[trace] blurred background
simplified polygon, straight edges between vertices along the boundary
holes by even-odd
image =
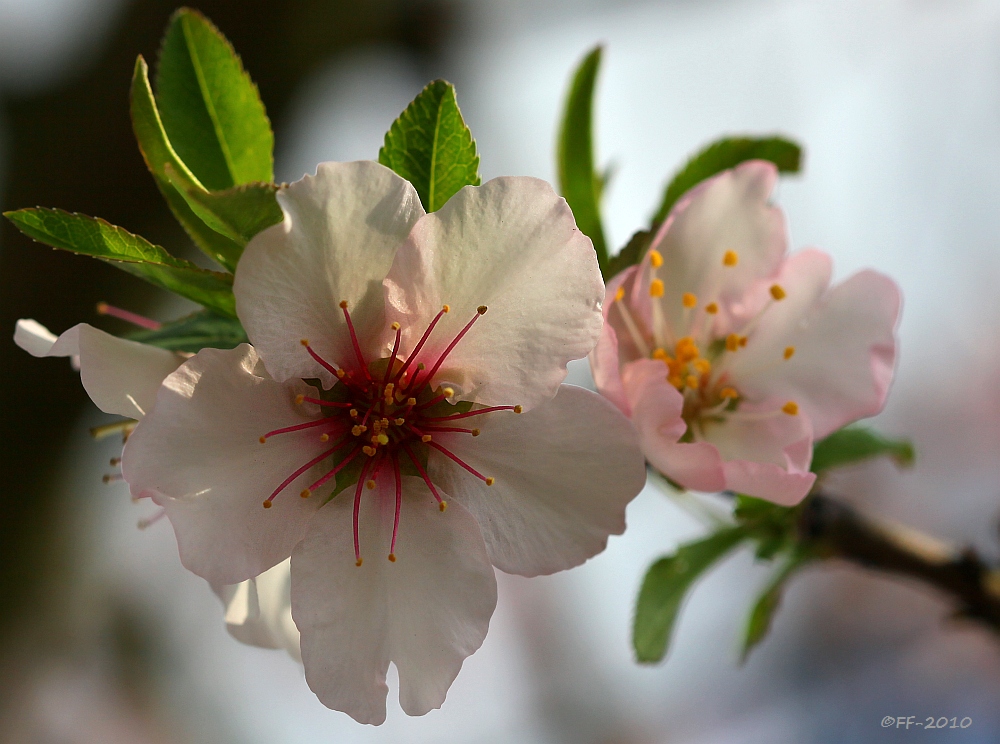
[[[131,504],[124,485],[100,481],[121,440],[91,440],[87,428],[110,420],[91,406],[65,360],[34,360],[8,340],[18,317],[34,317],[57,333],[83,320],[117,333],[125,329],[93,311],[100,299],[167,320],[185,308],[112,267],[31,244],[5,221],[0,229],[0,417],[0,742],[51,744],[324,742],[610,744],[1000,741],[1000,645],[985,630],[948,619],[949,606],[923,589],[836,564],[813,568],[794,580],[770,637],[740,668],[737,647],[746,612],[769,573],[742,552],[700,583],[684,611],[666,664],[641,668],[632,661],[628,629],[638,584],[650,561],[703,530],[695,520],[651,486],[629,507],[629,531],[580,569],[531,581],[500,575],[500,603],[484,647],[467,661],[443,708],[416,720],[402,715],[391,689],[387,723],[367,728],[319,705],[288,655],[239,645],[226,634],[220,604],[204,582],[181,568],[167,521],[138,530],[150,507]],[[615,174],[606,198],[606,227],[615,246],[646,223],[670,174],[694,150],[723,133],[785,133],[806,144],[806,171],[779,186],[795,246],[818,245],[833,254],[840,278],[868,265],[889,273],[901,284],[906,299],[898,380],[878,427],[916,440],[918,465],[904,473],[883,462],[844,470],[830,488],[865,509],[997,556],[1000,507],[1000,108],[1000,3],[990,0],[727,0],[644,2],[637,0],[207,0],[198,5],[231,39],[258,85],[277,133],[277,179],[293,181],[323,160],[374,159],[387,126],[429,79],[442,76],[457,84],[460,106],[480,145],[483,177],[523,173],[554,181],[554,135],[568,76],[582,55],[598,41],[607,46],[598,92],[598,150]],[[106,218],[190,258],[191,250],[157,193],[131,137],[127,87],[136,53],[153,60],[173,4],[164,0],[0,0],[0,207],[55,206]],[[971,717],[969,729],[945,732],[880,728],[884,716]],[[571,381],[587,384],[586,366],[573,369]]]

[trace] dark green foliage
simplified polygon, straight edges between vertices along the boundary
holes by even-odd
[[[249,341],[239,321],[233,318],[222,316],[208,310],[197,312],[166,324],[156,330],[147,330],[143,329],[131,332],[126,337],[132,340],[174,351],[195,353],[203,348],[230,349]]]

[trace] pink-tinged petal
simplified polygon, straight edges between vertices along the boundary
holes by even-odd
[[[286,559],[258,576],[235,585],[214,586],[213,589],[224,603],[226,627],[231,636],[242,643],[263,648],[284,649],[295,659],[300,660],[299,633],[291,617],[290,594],[290,560]]]
[[[678,443],[688,427],[682,418],[683,397],[679,391],[666,381],[667,367],[659,360],[639,360],[626,366],[623,371],[623,378],[632,412],[632,420],[638,431],[644,454],[652,465],[672,480],[686,488],[709,492],[722,490],[725,486],[722,460],[716,447],[706,442]]]
[[[476,520],[459,504],[452,502],[442,513],[421,480],[405,476],[394,562],[388,561],[395,503],[393,478],[383,472],[374,491],[364,489],[358,526],[363,565],[356,567],[353,539],[353,489],[344,491],[317,513],[304,540],[297,547],[292,558],[292,614],[301,633],[302,656],[307,683],[325,706],[345,712],[361,723],[380,724],[385,720],[386,672],[391,660],[399,672],[401,707],[409,715],[421,715],[440,707],[465,658],[477,650],[483,642],[497,599],[495,578]]]
[[[853,421],[879,413],[885,402],[894,371],[897,344],[895,334],[902,298],[896,284],[886,276],[870,270],[860,272],[823,293],[830,276],[830,259],[820,251],[805,250],[788,259],[778,280],[787,293],[786,299],[766,309],[745,350],[748,354],[740,360],[740,351],[730,369],[740,391],[755,401],[779,405],[793,399],[811,422],[817,439]],[[787,348],[795,350],[789,359],[783,358]]]
[[[385,281],[388,320],[401,322],[404,353],[413,349],[427,325],[445,303],[450,307],[419,356],[429,369],[482,305],[489,309],[449,355],[436,379],[457,385],[462,398],[487,405],[520,404],[528,409],[553,396],[566,375],[566,362],[586,356],[596,344],[602,327],[601,306],[604,288],[592,243],[576,226],[570,207],[542,180],[524,177],[497,178],[479,187],[464,187],[438,211],[422,217],[399,252]]]
[[[162,381],[178,367],[183,360],[175,353],[148,345],[112,336],[87,324],[78,324],[56,338],[35,321],[20,320],[15,333],[15,342],[34,356],[45,356],[78,358],[82,384],[94,403],[104,412],[139,419],[149,412],[155,402],[157,391]]]
[[[815,481],[815,475],[808,471],[812,456],[812,430],[809,419],[802,415],[789,415],[779,411],[769,415],[763,411],[747,411],[742,407],[739,411],[728,417],[724,423],[704,424],[704,434],[707,440],[716,446],[725,461],[726,489],[769,500],[782,505],[793,505],[806,496]]]
[[[648,291],[652,273],[648,253],[641,265],[641,277],[631,298],[639,315],[649,318],[652,301],[660,301],[664,318],[677,335],[686,335],[695,318],[704,314],[686,312],[681,301],[683,293],[695,294],[701,307],[715,301],[721,309],[717,318],[724,319],[733,304],[740,302],[745,292],[755,281],[776,271],[787,249],[785,222],[782,210],[767,203],[778,179],[775,165],[765,161],[749,161],[704,182],[690,192],[675,206],[655,237],[652,245],[662,256],[663,264],[655,274],[664,284],[664,294],[660,300],[652,300]],[[724,266],[723,259],[727,251],[734,251],[739,259],[734,266]]]
[[[258,575],[288,557],[324,497],[299,498],[299,492],[326,471],[323,463],[309,469],[273,500],[273,508],[265,509],[261,504],[289,474],[331,447],[321,441],[315,428],[273,436],[263,445],[258,438],[270,431],[316,419],[314,406],[294,404],[295,395],[316,392],[301,381],[282,383],[269,379],[253,347],[245,344],[232,350],[203,349],[162,382],[153,411],[141,421],[124,447],[122,472],[134,496],[150,496],[165,509],[175,531],[183,565],[215,584],[234,584]]]
[[[590,366],[597,390],[620,409],[624,415],[631,416],[631,411],[619,369],[619,346],[617,336],[613,327],[607,321],[603,328],[597,345],[589,356]]]
[[[474,419],[482,434],[476,437],[458,434],[436,434],[434,439],[484,476],[496,478],[491,487],[436,450],[431,450],[428,466],[432,480],[468,507],[480,524],[493,564],[505,572],[529,576],[546,574],[576,566],[604,549],[609,534],[619,534],[625,529],[624,508],[645,484],[645,467],[634,428],[612,404],[590,391],[563,384],[554,399],[526,413],[497,412]]]
[[[381,355],[380,339],[384,323],[384,303],[381,284],[396,251],[423,212],[418,196],[411,184],[377,162],[320,163],[315,176],[308,176],[280,191],[277,196],[285,215],[284,221],[256,236],[247,246],[239,262],[234,284],[238,314],[273,379],[320,378],[328,387],[335,378],[309,356],[299,341],[307,338],[316,352],[330,363],[350,369],[358,365],[340,302],[346,299],[366,359]]]
[[[630,329],[624,314],[630,312],[626,303],[615,299],[620,289],[625,295],[630,291],[637,275],[638,267],[632,266],[616,275],[608,284],[602,311],[604,319],[604,324],[597,344],[590,354],[589,359],[595,384],[599,392],[617,405],[628,417],[632,413],[621,381],[620,364],[647,356],[646,351],[638,348],[632,335],[643,332],[635,324],[635,319],[630,317],[634,326]]]

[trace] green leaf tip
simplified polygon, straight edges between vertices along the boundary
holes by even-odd
[[[753,606],[747,620],[742,643],[740,663],[745,664],[751,652],[764,640],[771,629],[774,617],[780,607],[785,586],[789,579],[811,559],[807,553],[795,551],[791,554],[773,576]]]
[[[815,444],[811,467],[811,471],[819,474],[827,470],[881,456],[889,456],[901,467],[911,466],[915,460],[915,451],[911,441],[904,439],[893,439],[885,437],[865,427],[852,426],[838,430]]]
[[[603,276],[608,280],[612,275],[608,269],[608,252],[601,219],[600,204],[604,180],[595,167],[593,132],[594,91],[603,51],[603,46],[597,46],[586,55],[576,70],[571,81],[558,136],[557,161],[560,191],[571,207],[579,229],[590,238],[593,243]]]
[[[633,644],[639,663],[654,663],[662,660],[667,652],[673,627],[685,595],[695,580],[711,566],[741,543],[748,536],[741,526],[724,528],[704,538],[683,545],[672,555],[660,559],[651,566],[644,578],[637,602],[633,628]]]
[[[391,126],[385,137],[377,159],[381,163],[412,183],[416,190],[425,209],[429,212],[438,210],[452,196],[466,185],[479,185],[481,181],[478,171],[480,161],[475,141],[458,108],[455,87],[445,80],[435,80],[428,84],[407,107]]]
[[[161,44],[156,79],[156,99],[160,109],[165,132],[179,155],[208,190],[222,190],[244,183],[273,181],[273,133],[259,92],[229,41],[203,14],[189,8],[181,8],[173,14]]]

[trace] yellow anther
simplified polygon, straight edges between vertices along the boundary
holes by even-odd
[[[401,417],[394,419],[394,424],[397,426],[401,426],[405,424],[405,418]]]
[[[443,312],[448,313],[450,312],[450,307],[448,304],[444,304],[442,307]]]
[[[380,433],[377,437],[378,443],[384,446],[388,444],[389,440],[388,436],[384,433]]]
[[[700,378],[696,375],[688,375],[685,379],[685,383],[688,388],[695,389],[699,387],[700,382]]]
[[[734,333],[730,333],[726,338],[725,343],[725,347],[727,351],[734,352],[739,348],[740,344],[740,336]]]
[[[797,415],[799,410],[798,404],[793,401],[788,401],[781,409],[785,414],[792,415]]]
[[[349,414],[351,418],[357,418],[359,414],[358,410],[356,409],[350,409]]]
[[[301,405],[304,401],[305,396],[301,394],[300,394],[295,397],[294,401],[296,405]]]
[[[266,510],[267,509],[271,508],[272,504],[272,502],[268,500],[263,501],[263,506]]]
[[[691,337],[683,337],[677,343],[675,351],[677,360],[682,363],[687,363],[700,357],[700,350]]]
[[[378,435],[373,435],[370,437],[370,441],[372,444],[377,446],[379,442]]]
[[[371,479],[367,481],[365,485],[368,490],[373,490],[376,486],[376,481],[372,479]]]
[[[363,452],[370,457],[376,455],[376,448],[369,446],[364,446],[362,449]]]
[[[417,364],[417,370],[420,371],[424,370],[426,368],[423,362]]]
[[[326,442],[329,440],[329,436],[326,432],[320,436],[320,441],[322,442]]]
[[[670,358],[666,351],[662,348],[656,348],[652,354],[652,358],[657,360],[667,362]]]
[[[650,263],[653,268],[659,268],[663,263],[663,258],[661,253],[655,249],[649,250]]]
[[[650,296],[655,297],[662,297],[664,293],[664,286],[663,281],[657,278],[652,280],[650,284],[649,292]]]
[[[341,378],[345,377],[346,373],[343,369],[337,368],[336,373],[337,377],[343,379]]]
[[[361,567],[363,562],[363,559],[360,557],[358,557],[356,561],[356,565],[357,567]]]
[[[477,312],[479,315],[483,315],[487,312],[488,308],[488,307],[484,305],[481,305],[477,307]]]
[[[427,443],[431,441],[432,441],[432,437],[430,434],[426,434],[421,436],[421,440],[423,443]]]
[[[474,438],[475,437],[479,436],[481,432],[478,428],[471,430],[471,434]]]
[[[794,355],[795,351],[795,346],[790,346],[785,348],[783,356],[785,360],[789,359]]]
[[[446,511],[447,507],[447,502],[442,500],[439,504],[439,511],[443,512]]]
[[[679,389],[683,387],[684,381],[682,377],[678,374],[672,374],[667,377],[667,381],[674,387]]]
[[[391,562],[396,562],[396,556],[392,553],[391,552],[388,556],[388,560]]]
[[[342,309],[347,309],[348,307],[348,303],[346,300],[342,300],[341,302],[340,300],[339,307]]]
[[[308,339],[302,338],[300,341],[301,345],[305,347],[309,346],[309,342]]]
[[[262,436],[259,437],[259,441],[262,445],[263,444],[266,442],[266,437],[262,435]]]
[[[356,437],[360,435],[364,430],[361,426],[356,425],[351,428],[352,435]]]
[[[515,405],[513,411],[514,409],[514,413],[519,414],[523,412],[523,407],[520,405]]]
[[[380,421],[382,430],[384,430],[388,427],[390,422],[387,418],[384,417],[380,419]]]
[[[115,457],[111,458],[109,462],[112,467],[119,465],[121,462],[121,458]]]
[[[454,396],[455,392],[453,388],[447,387],[442,390],[442,393],[444,396],[449,398]]]
[[[687,292],[682,295],[682,303],[685,308],[691,309],[697,306],[697,296],[689,292]]]
[[[710,373],[712,368],[711,362],[708,359],[700,358],[693,361],[692,365],[699,374],[706,375]]]
[[[735,251],[731,250],[727,250],[723,256],[722,262],[724,266],[728,267],[732,267],[737,265],[739,260],[739,256]]]
[[[399,323],[397,322],[393,322],[390,327],[394,331],[399,331],[401,327]]]
[[[394,383],[386,383],[383,393],[383,397],[390,399],[391,400],[394,388]]]
[[[484,480],[487,486],[491,486],[494,484],[495,480],[493,477],[488,477]]]
[[[417,402],[416,398],[412,397],[411,397],[406,400],[407,407],[408,406],[414,406],[418,403]]]
[[[775,301],[782,301],[786,296],[786,292],[779,284],[775,284],[770,287],[770,293]]]
[[[307,488],[307,489],[302,490],[300,493],[300,497],[304,499],[308,498],[312,494],[311,490]]]
[[[625,291],[624,287],[620,286],[616,291],[614,299],[616,301],[621,301],[625,295]]]
[[[705,311],[709,314],[713,315],[717,313],[719,309],[717,303],[713,302],[705,306]]]
[[[721,399],[734,399],[739,397],[739,393],[735,388],[731,387],[726,387],[721,390],[719,394]]]
[[[741,348],[746,346],[748,342],[748,338],[745,336],[741,336],[739,339],[739,345]]]

